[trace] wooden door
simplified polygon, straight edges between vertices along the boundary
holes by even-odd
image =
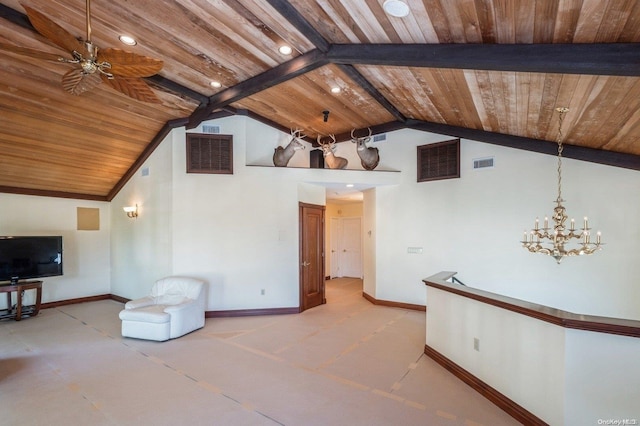
[[[327,302],[325,298],[324,275],[324,206],[299,203],[299,243],[300,257],[299,261],[300,275],[300,312]]]

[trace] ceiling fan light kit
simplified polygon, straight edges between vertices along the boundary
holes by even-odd
[[[114,48],[101,49],[91,41],[91,29],[90,0],[86,0],[86,40],[81,40],[64,29],[40,12],[28,6],[23,5],[30,22],[37,31],[56,45],[68,52],[70,56],[53,55],[49,53],[27,48],[23,48],[2,43],[0,49],[13,53],[66,64],[80,65],[65,74],[62,80],[63,89],[72,94],[79,95],[92,89],[103,81],[112,88],[139,101],[151,103],[162,103],[153,91],[142,78],[157,74],[163,68],[163,61]],[[136,43],[133,38],[121,35],[120,39],[124,44]]]

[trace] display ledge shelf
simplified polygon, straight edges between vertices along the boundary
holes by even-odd
[[[315,170],[338,171],[358,172],[375,173],[401,173],[401,170],[383,169],[366,170],[364,169],[340,169],[320,168],[304,167],[292,166],[282,167],[278,167],[271,165],[250,164],[246,164],[246,167],[264,168],[277,169],[282,169],[305,170],[310,170],[317,171]]]
[[[640,321],[634,320],[587,315],[577,314],[489,292],[469,287],[451,283],[447,281],[457,273],[455,272],[444,271],[424,279],[426,286],[431,287],[484,303],[567,328],[640,338]]]

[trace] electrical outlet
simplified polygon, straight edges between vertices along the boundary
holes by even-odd
[[[474,342],[473,344],[474,350],[479,351],[479,340],[478,338],[474,338]]]
[[[261,290],[260,294],[263,295],[265,295],[266,292],[265,289],[261,289]]]

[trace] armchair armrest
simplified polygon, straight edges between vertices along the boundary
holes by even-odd
[[[154,305],[155,305],[155,298],[150,296],[147,296],[142,298],[136,299],[126,302],[125,307],[125,309],[134,309],[147,306]]]
[[[185,298],[185,300],[178,304],[169,305],[165,305],[164,312],[171,314],[175,314],[179,312],[192,309],[197,308],[197,304],[195,300],[191,299]]]

